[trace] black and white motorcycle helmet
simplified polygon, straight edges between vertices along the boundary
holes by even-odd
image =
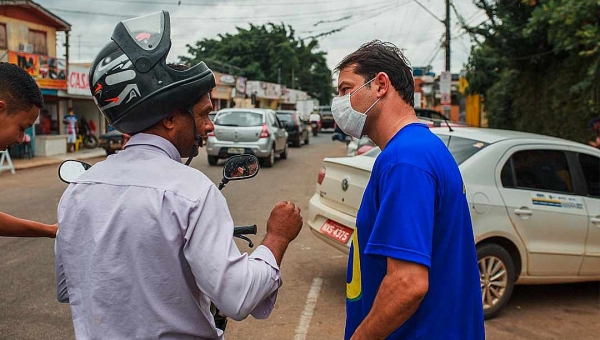
[[[162,11],[156,13],[123,21],[115,27],[111,40],[97,55],[90,69],[90,88],[94,101],[107,120],[119,131],[129,134],[134,134],[144,130],[159,122],[177,109],[187,109],[216,86],[214,73],[202,62],[184,71],[175,70],[167,65],[166,58],[171,47],[170,30],[170,17],[168,12]]]

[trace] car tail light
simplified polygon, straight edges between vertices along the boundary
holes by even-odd
[[[325,177],[326,173],[326,168],[324,167],[322,167],[319,173],[318,178],[317,184],[321,185]]]
[[[270,134],[268,130],[267,124],[263,123],[262,128],[261,134],[260,134],[259,138],[269,138],[270,136]]]

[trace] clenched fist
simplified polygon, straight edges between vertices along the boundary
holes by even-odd
[[[272,211],[267,223],[267,233],[262,244],[271,250],[276,260],[278,265],[280,265],[284,254],[290,242],[294,240],[298,236],[303,224],[303,220],[300,214],[300,209],[294,203],[287,201],[284,201],[277,203]]]
[[[278,203],[277,203],[272,211],[267,224],[267,234],[286,240],[288,243],[294,240],[298,236],[303,224],[303,220],[300,214],[301,210],[293,202],[287,201],[283,201]]]

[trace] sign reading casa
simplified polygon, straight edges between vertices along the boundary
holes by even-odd
[[[91,96],[89,85],[89,68],[84,66],[74,65],[71,64],[69,68],[69,75],[67,85],[67,93],[69,94],[87,96]]]

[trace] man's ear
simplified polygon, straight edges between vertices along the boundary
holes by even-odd
[[[382,97],[389,91],[391,86],[391,82],[389,76],[384,72],[379,72],[376,76],[374,81],[373,82],[376,87],[377,85],[377,93],[378,99]]]
[[[178,114],[177,112],[173,112],[170,114],[162,120],[162,123],[164,127],[168,130],[171,130],[175,128]]]
[[[6,102],[4,100],[0,99],[0,114],[2,114],[6,113],[7,109]]]

